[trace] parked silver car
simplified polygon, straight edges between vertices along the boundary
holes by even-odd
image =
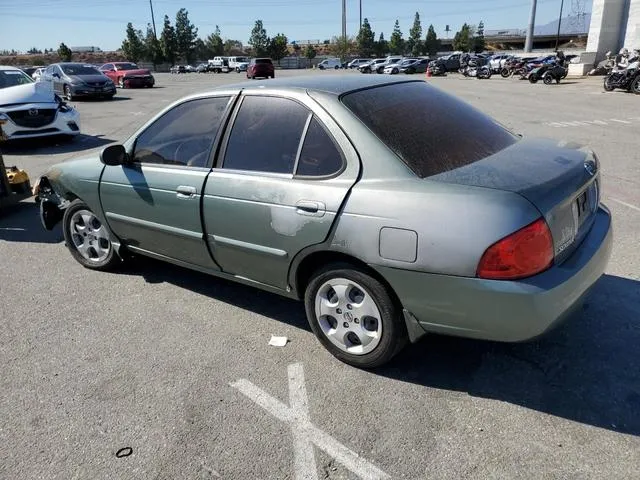
[[[339,359],[357,367],[375,367],[387,362],[408,343],[429,332],[514,342],[539,336],[574,312],[606,267],[612,246],[611,215],[600,202],[600,171],[597,156],[589,149],[576,149],[552,140],[523,139],[468,105],[421,80],[384,76],[327,75],[243,83],[185,97],[158,113],[123,143],[107,147],[100,155],[58,164],[39,181],[42,222],[49,229],[61,220],[67,247],[79,264],[95,269],[115,268],[129,253],[145,255],[304,301],[308,322],[322,344]]]

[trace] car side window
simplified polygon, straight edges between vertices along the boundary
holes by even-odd
[[[296,172],[296,176],[329,176],[341,170],[344,162],[343,157],[335,142],[330,135],[315,117],[311,121],[308,128],[298,162]]]
[[[176,106],[163,115],[137,137],[132,161],[147,164],[176,165],[191,167],[207,167],[211,148],[218,132],[231,96],[205,98],[187,101]]]
[[[243,100],[233,125],[226,148],[223,165],[223,169],[230,169],[287,174],[293,174],[295,164],[302,134],[310,113],[308,109],[295,101],[283,98],[264,96],[247,96]]]

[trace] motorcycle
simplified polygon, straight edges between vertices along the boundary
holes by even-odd
[[[512,76],[516,71],[524,66],[524,62],[518,59],[510,59],[505,62],[503,66],[500,70],[500,74],[502,78],[508,78]]]
[[[551,85],[554,81],[558,83],[567,76],[568,69],[558,62],[554,64],[544,64],[532,69],[529,73],[528,78],[530,83],[535,84],[538,80],[542,79],[545,85]]]
[[[466,77],[475,77],[479,79],[488,79],[492,77],[492,72],[490,66],[486,64],[484,65],[479,65],[475,62],[470,62],[469,64],[459,69],[459,73],[460,73]]]
[[[598,64],[595,68],[588,72],[587,76],[607,75],[611,73],[615,66],[615,57],[617,56],[611,54],[611,52],[607,52],[606,59],[598,63]]]
[[[627,67],[623,69],[613,70],[607,75],[605,76],[604,83],[604,90],[608,92],[618,89],[622,89],[635,94],[640,95],[640,69],[639,67],[640,59],[637,58],[632,60]]]
[[[447,76],[445,64],[442,62],[438,61],[434,61],[429,63],[428,68],[428,72],[430,76]]]

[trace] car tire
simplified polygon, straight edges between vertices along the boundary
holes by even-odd
[[[72,101],[73,99],[73,94],[72,96],[71,90],[69,86],[65,84],[63,88],[63,94],[65,99],[69,101]]]
[[[365,369],[378,367],[390,361],[408,343],[408,336],[401,309],[392,292],[383,283],[361,268],[345,263],[336,263],[328,265],[314,273],[305,291],[304,301],[306,313],[311,329],[325,348],[339,360],[355,367]],[[344,297],[340,298],[331,284],[348,286],[343,290]],[[374,313],[361,319],[357,317],[359,310],[363,308]],[[336,316],[324,315],[317,315],[323,311],[330,311]],[[330,302],[324,303],[322,298],[328,298]],[[366,344],[359,339],[369,340]]]
[[[63,232],[66,245],[74,259],[86,268],[103,271],[111,270],[122,261],[116,253],[108,230],[83,201],[76,199],[66,209],[63,218]]]

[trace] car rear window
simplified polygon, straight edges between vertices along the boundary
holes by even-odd
[[[424,178],[467,165],[496,153],[515,143],[519,138],[489,117],[461,100],[423,82],[408,82],[355,91],[342,96],[342,102],[419,177]]]
[[[257,64],[270,64],[272,63],[271,59],[261,59],[259,58],[255,60],[256,65]]]

